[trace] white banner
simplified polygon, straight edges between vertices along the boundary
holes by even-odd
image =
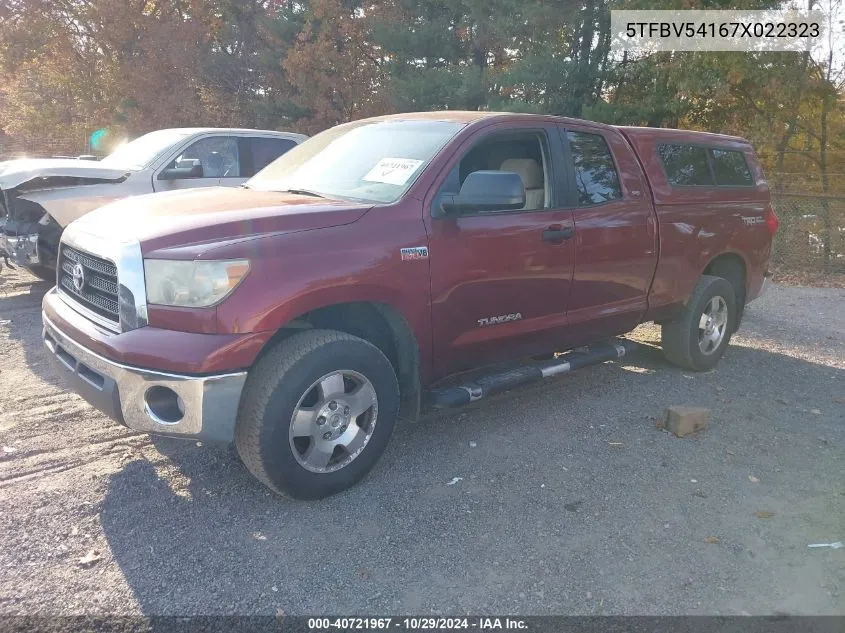
[[[809,51],[819,43],[828,26],[828,17],[823,11],[767,10],[611,10],[611,50],[644,53],[660,51]]]

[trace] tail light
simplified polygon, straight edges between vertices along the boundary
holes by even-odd
[[[769,230],[770,234],[774,237],[779,227],[779,220],[773,208],[769,205],[764,212],[764,216],[765,222]]]

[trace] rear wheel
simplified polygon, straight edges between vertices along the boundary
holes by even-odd
[[[261,359],[250,372],[243,395],[235,437],[237,451],[250,472],[274,491],[301,499],[312,499],[331,495],[353,485],[366,475],[381,455],[392,432],[399,406],[399,391],[392,365],[380,350],[365,340],[344,333],[327,330],[311,330],[287,338]]]
[[[703,275],[696,286],[684,311],[676,320],[662,324],[662,345],[664,354],[669,361],[684,368],[696,371],[704,371],[713,368],[724,353],[732,334],[736,327],[737,311],[733,287],[725,278]]]

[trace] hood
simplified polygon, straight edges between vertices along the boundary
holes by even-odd
[[[373,205],[275,192],[240,188],[211,187],[163,193],[151,194],[122,199],[100,208],[71,223],[67,230],[77,230],[120,242],[137,239],[145,256],[154,253],[156,257],[193,258],[216,246],[275,233],[292,232],[336,226],[353,222],[363,216]]]
[[[49,178],[53,177],[72,178],[89,178],[95,180],[111,180],[116,181],[124,179],[128,170],[104,167],[99,162],[74,159],[19,159],[0,162],[0,189],[9,190],[37,178]],[[45,182],[45,187],[50,185]]]
[[[65,187],[32,192],[17,196],[18,200],[30,201],[36,204],[56,221],[59,226],[65,227],[73,221],[93,210],[116,200],[127,197],[127,190],[107,185],[107,192],[100,188],[95,188],[93,192],[89,188],[83,192],[81,188]]]

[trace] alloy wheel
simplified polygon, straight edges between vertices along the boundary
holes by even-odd
[[[366,377],[352,370],[339,370],[325,375],[314,382],[303,394],[294,410],[290,424],[289,439],[294,456],[300,465],[311,472],[320,473],[334,472],[345,467],[361,454],[372,436],[377,421],[378,401],[374,387]]]
[[[707,304],[699,320],[699,334],[698,341],[700,351],[704,354],[711,354],[720,346],[726,335],[728,323],[728,305],[722,296],[713,296]]]

